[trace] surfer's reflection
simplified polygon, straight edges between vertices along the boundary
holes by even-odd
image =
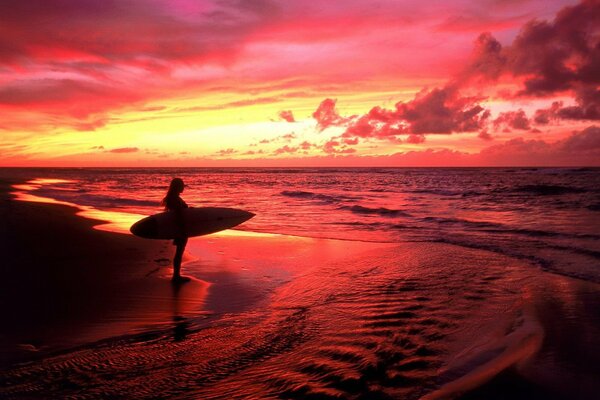
[[[180,178],[173,178],[171,182],[167,193],[162,202],[163,205],[167,211],[174,211],[180,214],[179,222],[183,232],[183,225],[184,223],[181,211],[189,206],[186,203],[180,196],[185,187],[183,180]],[[173,243],[176,247],[175,255],[173,261],[173,275],[172,280],[175,282],[180,282],[189,281],[190,278],[181,275],[181,262],[188,238],[182,234],[182,236],[178,237],[173,240]]]
[[[177,315],[173,317],[174,328],[173,326],[173,341],[181,341],[185,340],[190,331],[189,329],[190,325],[189,321],[183,316]]]
[[[176,284],[172,285],[173,315],[172,319],[173,323],[173,341],[181,341],[185,340],[187,336],[190,332],[190,323],[187,318],[181,315],[180,304],[181,304],[180,293],[182,285]]]

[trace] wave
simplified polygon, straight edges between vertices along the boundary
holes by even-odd
[[[438,189],[420,189],[416,190],[410,190],[406,191],[409,193],[424,194],[431,194],[445,196],[457,196],[464,195],[465,191],[458,190]]]
[[[404,216],[411,216],[407,212],[400,210],[393,209],[389,209],[384,207],[375,208],[371,208],[358,205],[351,206],[342,206],[337,209],[348,210],[356,214],[377,215],[389,217]]]
[[[486,389],[485,385],[489,380],[498,379],[518,363],[524,364],[541,350],[544,337],[544,328],[533,311],[529,304],[518,313],[513,326],[504,337],[494,338],[486,338],[488,343],[479,343],[477,347],[465,350],[456,359],[452,360],[451,366],[438,378],[443,381],[448,380],[441,387],[423,396],[421,400],[433,400],[455,398],[468,393],[466,397],[471,398],[471,392],[483,391],[484,395],[498,392],[495,388]],[[520,383],[518,376],[507,379],[510,383]],[[536,388],[532,382],[531,387]],[[538,391],[542,391],[541,387]]]
[[[556,185],[550,185],[539,184],[535,185],[526,185],[515,187],[511,192],[520,193],[529,193],[539,195],[555,195],[572,194],[583,193],[587,191],[587,190],[581,188],[575,187]]]
[[[355,200],[360,199],[360,197],[339,195],[335,196],[307,191],[300,191],[302,190],[293,191],[284,190],[280,194],[287,197],[298,198],[303,199],[316,200],[325,202],[330,203],[337,203],[348,200]]]
[[[600,211],[600,203],[596,203],[594,204],[588,205],[587,208],[588,209],[592,211]]]
[[[430,217],[425,217],[420,220],[426,222],[432,222],[440,224],[455,225],[461,225],[465,228],[479,230],[489,233],[512,234],[518,234],[533,237],[559,237],[581,239],[600,239],[600,235],[581,233],[572,233],[551,231],[535,229],[517,228],[498,223],[483,221],[473,221],[456,218]]]

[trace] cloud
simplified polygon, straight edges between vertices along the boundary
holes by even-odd
[[[590,126],[581,131],[575,132],[565,139],[552,143],[537,139],[528,140],[521,138],[517,138],[483,149],[479,155],[482,160],[492,165],[544,165],[548,166],[559,165],[599,165],[600,155],[600,128],[596,126]]]
[[[313,118],[317,121],[317,128],[321,131],[331,126],[337,126],[342,124],[348,121],[348,119],[340,116],[336,109],[336,99],[327,98],[321,102],[316,111],[312,114]]]
[[[566,139],[560,142],[561,150],[568,152],[597,153],[600,155],[600,127],[595,126],[591,126],[578,133],[575,133]]]
[[[556,107],[556,102],[551,110],[540,110],[534,117],[537,123],[547,124],[551,119],[582,120],[596,120],[600,119],[600,47],[600,3],[596,0],[583,0],[580,4],[563,8],[551,22],[536,20],[527,22],[512,43],[504,47],[489,33],[482,33],[477,40],[472,62],[461,75],[460,80],[482,79],[494,81],[504,76],[520,79],[521,87],[514,95],[532,97],[548,97],[567,92],[573,94],[576,105]]]
[[[302,150],[308,150],[313,147],[315,146],[315,145],[307,141],[303,141],[299,146]]]
[[[362,156],[350,154],[341,155],[334,152],[330,153],[330,157],[323,158],[311,157],[297,163],[307,165],[327,165],[334,166],[343,165],[366,166],[520,166],[600,166],[600,127],[591,126],[580,131],[575,132],[565,139],[554,142],[549,142],[539,139],[516,138],[500,144],[489,146],[476,153],[470,153],[446,148],[438,149],[427,149],[416,151],[404,151],[388,155],[370,156]]]
[[[291,147],[287,145],[284,146],[279,148],[277,148],[273,153],[273,154],[278,155],[288,153],[295,153],[297,152],[299,148],[297,147]]]
[[[511,45],[504,47],[488,33],[481,34],[476,43],[475,58],[467,70],[473,74],[481,74],[494,79],[504,73],[523,78],[524,87],[519,94],[534,95],[545,95],[575,88],[582,84],[597,84],[600,77],[600,69],[598,27],[600,19],[600,3],[596,0],[584,0],[580,4],[563,8],[552,22],[536,20],[527,22]]]
[[[478,137],[483,140],[490,141],[488,140],[493,140],[493,138],[489,133],[487,130],[483,130],[479,132]]]
[[[444,86],[430,90],[424,89],[408,102],[398,102],[393,110],[376,106],[362,116],[341,117],[335,108],[335,100],[325,99],[313,115],[321,131],[331,126],[343,126],[347,128],[341,137],[347,140],[358,138],[384,140],[399,143],[404,135],[408,135],[406,141],[412,143],[422,143],[426,134],[445,134],[469,132],[478,132],[479,137],[485,140],[492,139],[487,129],[491,123],[496,130],[532,130],[531,123],[546,124],[559,119],[580,120],[600,120],[600,27],[600,5],[599,1],[585,0],[578,5],[563,8],[552,22],[533,20],[525,24],[511,45],[505,47],[489,33],[482,33],[476,41],[471,61],[465,69]],[[461,93],[469,89],[471,81],[494,82],[507,75],[520,80],[522,86],[516,96],[546,97],[569,91],[574,94],[576,105],[565,106],[557,101],[548,109],[539,109],[531,121],[522,109],[500,113],[494,120],[490,121],[491,112],[479,104],[487,99],[483,96],[467,96]]]
[[[397,142],[401,142],[400,135],[408,135],[409,143],[423,143],[425,134],[447,134],[463,132],[473,132],[484,128],[490,113],[479,104],[484,98],[477,96],[461,96],[455,86],[449,85],[444,87],[430,90],[423,90],[417,94],[413,100],[406,102],[399,102],[395,105],[395,109],[386,109],[379,106],[374,107],[367,113],[361,116],[341,117],[335,109],[335,100],[325,99],[313,115],[321,130],[331,126],[345,126],[346,128],[342,136],[346,144],[352,144],[357,138],[367,138]]]
[[[528,130],[531,128],[529,120],[524,111],[521,109],[517,111],[512,111],[504,112],[500,113],[498,117],[493,121],[494,127],[497,129],[502,126],[506,126],[514,129],[523,130]]]
[[[228,148],[226,149],[222,149],[216,152],[217,155],[220,156],[225,156],[232,155],[239,152],[238,151],[238,150],[232,148]]]
[[[296,121],[293,114],[291,110],[282,110],[284,111],[280,111],[278,115],[283,120],[291,123]]]
[[[132,153],[139,152],[139,148],[137,147],[124,147],[122,148],[115,148],[108,150],[106,150],[106,152],[122,154],[125,153]]]
[[[261,144],[266,144],[278,142],[291,142],[292,140],[297,138],[297,135],[293,132],[290,133],[281,135],[270,139],[264,138],[266,139],[262,139],[257,143],[253,143],[249,145],[251,146],[257,146]]]
[[[322,148],[323,152],[327,154],[346,154],[355,153],[356,149],[347,146],[342,144],[338,140],[332,139],[324,144]]]
[[[6,129],[48,130],[64,126],[82,130],[94,130],[111,121],[104,115],[128,107],[138,107],[153,99],[174,97],[207,86],[209,78],[215,80],[227,74],[227,67],[233,64],[243,49],[246,37],[278,19],[279,10],[275,2],[270,0],[238,1],[193,1],[141,0],[119,1],[67,0],[56,1],[32,0],[27,2],[0,1],[0,82],[0,114],[11,113],[13,121]],[[280,101],[277,97],[245,100],[224,105],[234,107]],[[180,72],[188,70],[193,71],[186,75]],[[8,124],[1,123],[0,130]]]
[[[0,25],[4,26],[0,47],[3,59],[18,62],[22,59],[39,59],[47,56],[43,49],[51,49],[55,53],[65,52],[70,60],[79,53],[83,59],[102,60],[113,62],[140,63],[140,56],[146,57],[146,65],[152,65],[152,60],[168,61],[191,60],[211,54],[220,54],[240,47],[239,38],[257,30],[262,24],[277,17],[277,9],[271,2],[266,0],[246,2],[231,1],[199,2],[193,7],[192,2],[146,1],[140,0],[124,1],[63,0],[59,2],[49,2],[42,0],[33,0],[26,2],[0,2]]]
[[[264,154],[264,152],[261,148],[260,150],[254,151],[255,150],[250,150],[243,153],[243,155],[253,155]]]
[[[415,144],[419,144],[425,142],[425,136],[422,134],[411,134],[407,137],[406,142],[408,143]]]

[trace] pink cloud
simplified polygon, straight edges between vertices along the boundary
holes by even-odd
[[[483,140],[490,141],[488,140],[493,140],[493,138],[489,133],[487,130],[483,130],[479,132],[478,137]]]
[[[307,141],[303,141],[299,146],[302,150],[308,150],[313,147],[314,147],[314,145]]]
[[[216,154],[219,156],[225,156],[232,155],[238,153],[238,150],[231,148],[226,148],[228,149],[223,149],[219,150]]]
[[[337,140],[331,139],[324,144],[322,148],[323,152],[327,154],[346,154],[355,153],[356,149],[343,145]]]
[[[278,155],[288,153],[294,153],[298,151],[298,147],[290,147],[289,145],[285,145],[285,146],[278,148],[273,152],[273,154]]]
[[[108,150],[106,150],[107,152],[114,153],[122,154],[125,153],[132,153],[139,152],[139,148],[137,147],[125,147],[121,148],[116,148]]]
[[[296,121],[293,114],[291,110],[284,110],[280,112],[279,113],[279,117],[283,120],[291,123]]]
[[[425,142],[425,136],[422,134],[411,134],[407,137],[406,142],[413,144],[419,144]]]
[[[410,135],[411,144],[424,141],[424,134],[449,134],[457,132],[473,132],[483,128],[490,114],[478,103],[484,98],[473,96],[461,96],[455,86],[447,86],[428,91],[424,90],[418,93],[413,100],[406,102],[398,102],[393,110],[385,109],[378,106],[372,108],[368,113],[361,116],[341,117],[335,109],[335,101],[328,99],[324,100],[313,115],[317,121],[321,130],[331,126],[345,126],[346,129],[342,136],[346,140],[352,140],[358,138],[371,138],[396,142],[401,142],[400,135]]]
[[[277,138],[278,139],[280,138],[286,141],[291,141],[291,140],[296,138],[296,137],[295,133],[288,133],[290,134],[285,134]]]
[[[341,125],[349,119],[340,116],[335,107],[336,105],[336,100],[328,98],[321,102],[316,111],[312,114],[313,118],[317,121],[317,126],[321,131],[331,126]]]

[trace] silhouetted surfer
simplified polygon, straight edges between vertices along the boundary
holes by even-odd
[[[183,180],[179,178],[174,178],[171,182],[167,193],[165,197],[162,201],[162,205],[165,206],[165,211],[174,211],[180,213],[184,209],[189,207],[179,195],[184,191],[185,186]],[[174,239],[173,244],[177,247],[173,261],[173,275],[172,280],[175,282],[180,282],[189,281],[191,278],[184,277],[180,274],[182,257],[188,240],[187,236],[182,236]],[[183,229],[183,218],[180,218],[180,222]]]

